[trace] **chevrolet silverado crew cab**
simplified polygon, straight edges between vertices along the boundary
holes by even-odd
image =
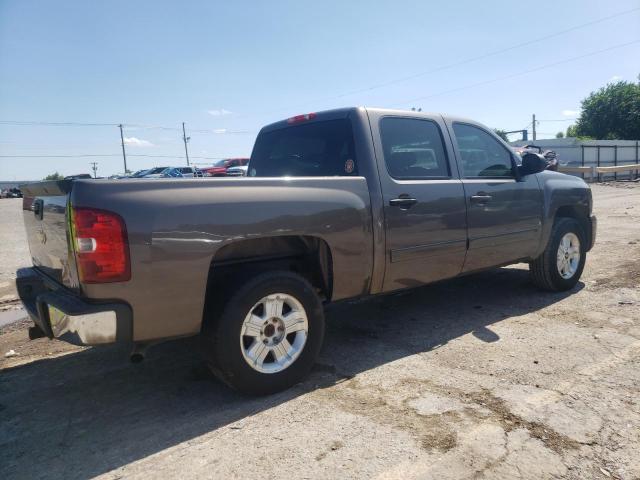
[[[548,291],[570,290],[578,281],[595,238],[596,223],[590,190],[581,178],[545,170],[545,160],[532,153],[519,160],[510,148],[489,129],[474,121],[435,114],[364,108],[349,108],[297,116],[262,128],[255,142],[246,178],[91,180],[61,181],[24,185],[23,211],[34,268],[19,272],[18,291],[35,323],[29,335],[64,339],[89,345],[117,342],[132,342],[135,352],[146,345],[171,338],[201,335],[204,354],[213,371],[230,386],[247,393],[262,394],[287,388],[307,375],[320,350],[324,331],[323,305],[331,302],[391,292],[517,262],[529,262],[533,283]]]

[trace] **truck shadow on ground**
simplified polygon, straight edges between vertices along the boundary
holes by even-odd
[[[5,370],[0,378],[0,478],[37,478],[42,477],[87,478],[108,472],[241,420],[257,415],[314,389],[327,387],[362,372],[410,355],[428,352],[466,334],[473,334],[481,349],[484,342],[495,342],[501,340],[490,326],[506,318],[533,312],[561,300],[585,286],[581,283],[570,293],[541,293],[528,282],[528,271],[517,268],[505,268],[457,279],[394,295],[334,305],[327,310],[327,333],[321,359],[308,380],[290,390],[265,398],[246,398],[230,390],[212,377],[198,356],[195,339],[170,342],[152,348],[144,364],[133,365],[128,362],[129,351],[119,347],[94,348],[52,359],[45,359]]]

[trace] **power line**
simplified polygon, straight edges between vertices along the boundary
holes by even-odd
[[[56,122],[34,121],[26,121],[4,120],[0,120],[0,125],[30,126],[114,126],[118,128],[119,124],[103,123],[71,122]]]
[[[629,10],[581,24],[558,32],[497,50],[463,60],[425,71],[379,84],[365,89],[358,90],[338,96],[336,98],[379,88],[410,80],[422,76],[463,65],[468,63],[497,55],[549,39],[589,26],[636,11],[640,10],[640,6]]]
[[[576,30],[590,26],[640,10],[640,6],[581,24],[547,35],[496,50],[431,69],[394,79],[367,87],[350,91],[332,96],[320,98],[310,101],[313,103],[334,100],[361,93],[367,92],[414,79],[423,76],[435,73],[453,68],[501,54],[566,34]],[[259,112],[264,115],[289,109],[303,104],[299,103],[267,112]],[[240,115],[238,118],[246,117],[252,115]]]
[[[119,153],[115,153],[111,154],[80,154],[50,155],[46,154],[42,155],[0,155],[0,158],[75,158],[98,157],[118,157],[122,155]],[[167,158],[180,159],[182,155],[180,154],[171,155],[161,154],[157,155],[149,154],[127,154],[128,157],[162,158]],[[227,158],[229,157],[189,156],[193,159],[197,159],[218,160]]]
[[[312,100],[314,102],[333,100],[381,88],[414,79],[423,76],[449,69],[487,58],[563,35],[579,29],[587,27],[638,11],[640,7],[636,7],[578,25],[547,35],[472,57],[431,69],[391,80],[363,88],[328,97]],[[181,128],[156,125],[85,122],[56,122],[32,121],[0,120],[0,125],[25,126],[113,126],[117,127],[121,125],[126,128],[156,129],[181,132]],[[236,134],[255,134],[255,131],[243,130],[209,129],[192,129],[191,133]],[[520,75],[556,65],[557,63],[513,75]],[[281,111],[301,104],[297,104],[287,107],[283,107],[273,111]],[[587,56],[610,50],[606,49],[586,55]],[[583,57],[576,57],[565,61],[573,61]],[[618,48],[629,44],[625,44],[611,48]],[[241,115],[237,119],[252,115]],[[420,97],[417,99],[432,98],[428,97]],[[261,114],[267,114],[272,112],[261,112]],[[458,88],[450,91],[458,91]],[[473,85],[480,85],[488,82]],[[444,92],[439,95],[449,92]]]
[[[0,155],[0,158],[74,158],[97,157],[106,157],[121,156],[121,154],[74,154],[70,155]]]
[[[34,121],[0,120],[0,125],[15,126],[36,126],[77,127],[103,127],[107,126],[112,127],[135,128],[152,129],[156,129],[181,132],[183,129],[176,127],[170,127],[155,125],[129,124],[125,123],[120,124],[114,123],[80,122],[56,122]],[[211,129],[193,129],[191,133],[224,134],[253,134],[257,133],[256,131],[246,130]]]
[[[563,64],[575,61],[602,53],[634,44],[640,42],[640,39],[616,45],[610,47],[578,56],[565,59],[555,62],[547,64],[534,68],[484,81],[448,90],[434,94],[413,98],[405,101],[397,102],[399,105],[411,104],[417,101],[431,98],[472,88],[479,86],[483,86],[492,83],[524,75]]]

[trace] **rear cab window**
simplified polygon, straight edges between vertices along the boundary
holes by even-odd
[[[319,121],[286,127],[266,132],[258,136],[249,164],[248,175],[253,177],[310,176],[358,176],[357,161],[355,156],[354,137],[350,119],[333,120]]]

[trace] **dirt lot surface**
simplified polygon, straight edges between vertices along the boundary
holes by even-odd
[[[0,478],[266,478],[273,479],[316,478],[439,479],[482,478],[605,478],[640,479],[640,185],[593,186],[599,229],[597,245],[589,255],[583,279],[573,291],[561,294],[541,293],[529,284],[526,266],[519,265],[422,288],[413,292],[333,307],[328,313],[328,332],[319,364],[307,381],[283,393],[265,398],[244,398],[214,380],[197,357],[193,340],[166,343],[150,350],[146,361],[136,366],[128,363],[128,351],[121,347],[83,349],[44,339],[27,342],[26,321],[14,323],[0,330]],[[7,282],[5,257],[15,265],[28,263],[28,255],[10,239],[23,237],[4,201],[0,201],[2,280]],[[4,358],[11,348],[18,355]]]
[[[0,199],[0,304],[16,297],[14,285],[15,275],[16,270],[20,267],[29,266],[30,262],[30,258],[22,216],[22,199]]]

